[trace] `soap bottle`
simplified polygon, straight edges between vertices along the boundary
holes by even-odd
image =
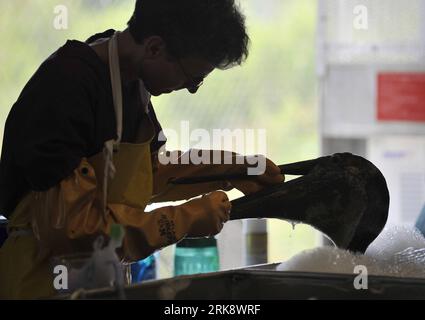
[[[216,238],[212,237],[207,238],[185,238],[176,244],[174,260],[174,276],[197,274],[202,273],[215,272],[219,271],[219,256]]]

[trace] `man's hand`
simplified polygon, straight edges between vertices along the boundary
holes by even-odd
[[[254,193],[266,187],[283,182],[284,178],[279,169],[272,161],[262,156],[262,159],[265,163],[265,172],[261,175],[254,175],[241,179],[236,179],[225,181],[221,178],[212,182],[200,183],[185,185],[171,185],[167,182],[171,179],[186,178],[203,176],[226,175],[230,175],[239,174],[244,176],[248,174],[248,168],[253,168],[252,161],[247,161],[248,157],[245,157],[234,152],[214,150],[205,150],[209,156],[209,164],[183,164],[177,161],[177,164],[162,165],[157,157],[153,160],[154,168],[154,195],[153,202],[160,202],[181,200],[185,200],[216,190],[221,190],[228,191],[235,188],[246,194]],[[184,153],[177,151],[171,152],[169,157],[181,160],[184,154],[187,156],[193,152],[199,155],[199,150],[191,150],[190,152]],[[215,155],[222,160],[222,164],[214,164]],[[227,165],[225,159],[231,160]],[[257,165],[261,164],[258,161]]]
[[[285,178],[281,172],[280,168],[276,165],[270,160],[266,158],[266,168],[264,174],[260,175],[253,175],[246,179],[236,180],[230,180],[229,182],[232,186],[240,191],[246,195],[257,192],[266,187],[270,186],[284,182]]]
[[[191,217],[189,219],[191,223],[187,237],[202,237],[211,236],[217,234],[222,230],[224,223],[229,220],[231,208],[231,204],[225,192],[216,191],[188,202],[184,205]]]

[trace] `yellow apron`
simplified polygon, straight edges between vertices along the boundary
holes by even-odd
[[[0,250],[0,299],[26,299],[48,297],[56,294],[53,284],[53,270],[51,264],[52,256],[47,250],[43,250],[33,232],[32,217],[35,213],[32,205],[36,198],[33,193],[29,193],[20,202],[11,216],[8,228],[10,235]],[[116,172],[114,179],[108,179],[107,203],[122,204],[143,210],[149,202],[152,196],[153,182],[150,143],[155,134],[153,125],[147,112],[139,126],[138,140],[134,143],[120,143],[118,152],[113,154],[113,162]],[[87,160],[93,168],[97,178],[104,176],[105,168],[104,154],[99,154]],[[122,214],[114,217],[116,222],[126,225],[133,225],[136,221],[138,216],[126,216]],[[121,86],[119,75],[111,73],[111,79],[113,87],[114,98],[116,98],[117,86]],[[117,50],[110,46],[110,56],[113,60],[110,68],[118,68]],[[103,186],[105,180],[99,179],[98,188]],[[110,42],[116,45],[116,34]],[[122,130],[121,126],[117,124],[117,130]],[[116,118],[122,118],[122,114]],[[116,115],[121,111],[116,111]]]

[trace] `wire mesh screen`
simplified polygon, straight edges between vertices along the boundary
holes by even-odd
[[[419,0],[404,1],[392,0],[321,0],[324,25],[323,35],[325,39],[326,60],[330,63],[342,64],[359,63],[369,63],[378,62],[382,64],[419,63],[424,60],[425,54],[424,38],[425,28],[425,0]]]

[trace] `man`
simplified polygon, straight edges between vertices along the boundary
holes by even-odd
[[[89,251],[98,234],[108,235],[112,224],[118,223],[126,227],[125,239],[119,253],[123,260],[136,261],[163,247],[177,242],[185,237],[202,237],[218,234],[229,217],[231,205],[224,191],[234,187],[246,193],[255,192],[265,186],[281,182],[283,178],[278,168],[268,159],[265,173],[248,180],[220,181],[183,187],[169,186],[170,178],[190,176],[241,172],[246,169],[245,165],[182,164],[164,165],[158,161],[158,151],[162,145],[158,139],[161,129],[149,98],[183,89],[195,94],[206,77],[216,68],[222,69],[241,64],[247,56],[249,40],[245,30],[244,19],[233,0],[138,0],[127,29],[122,32],[110,30],[92,37],[86,42],[69,41],[43,63],[25,87],[10,113],[6,122],[0,170],[0,209],[9,219],[9,237],[0,252],[0,298],[30,298],[54,295],[52,270],[49,264],[54,256]],[[199,195],[203,196],[180,205],[161,208],[149,213],[144,212],[146,205],[151,202],[190,199]]]

